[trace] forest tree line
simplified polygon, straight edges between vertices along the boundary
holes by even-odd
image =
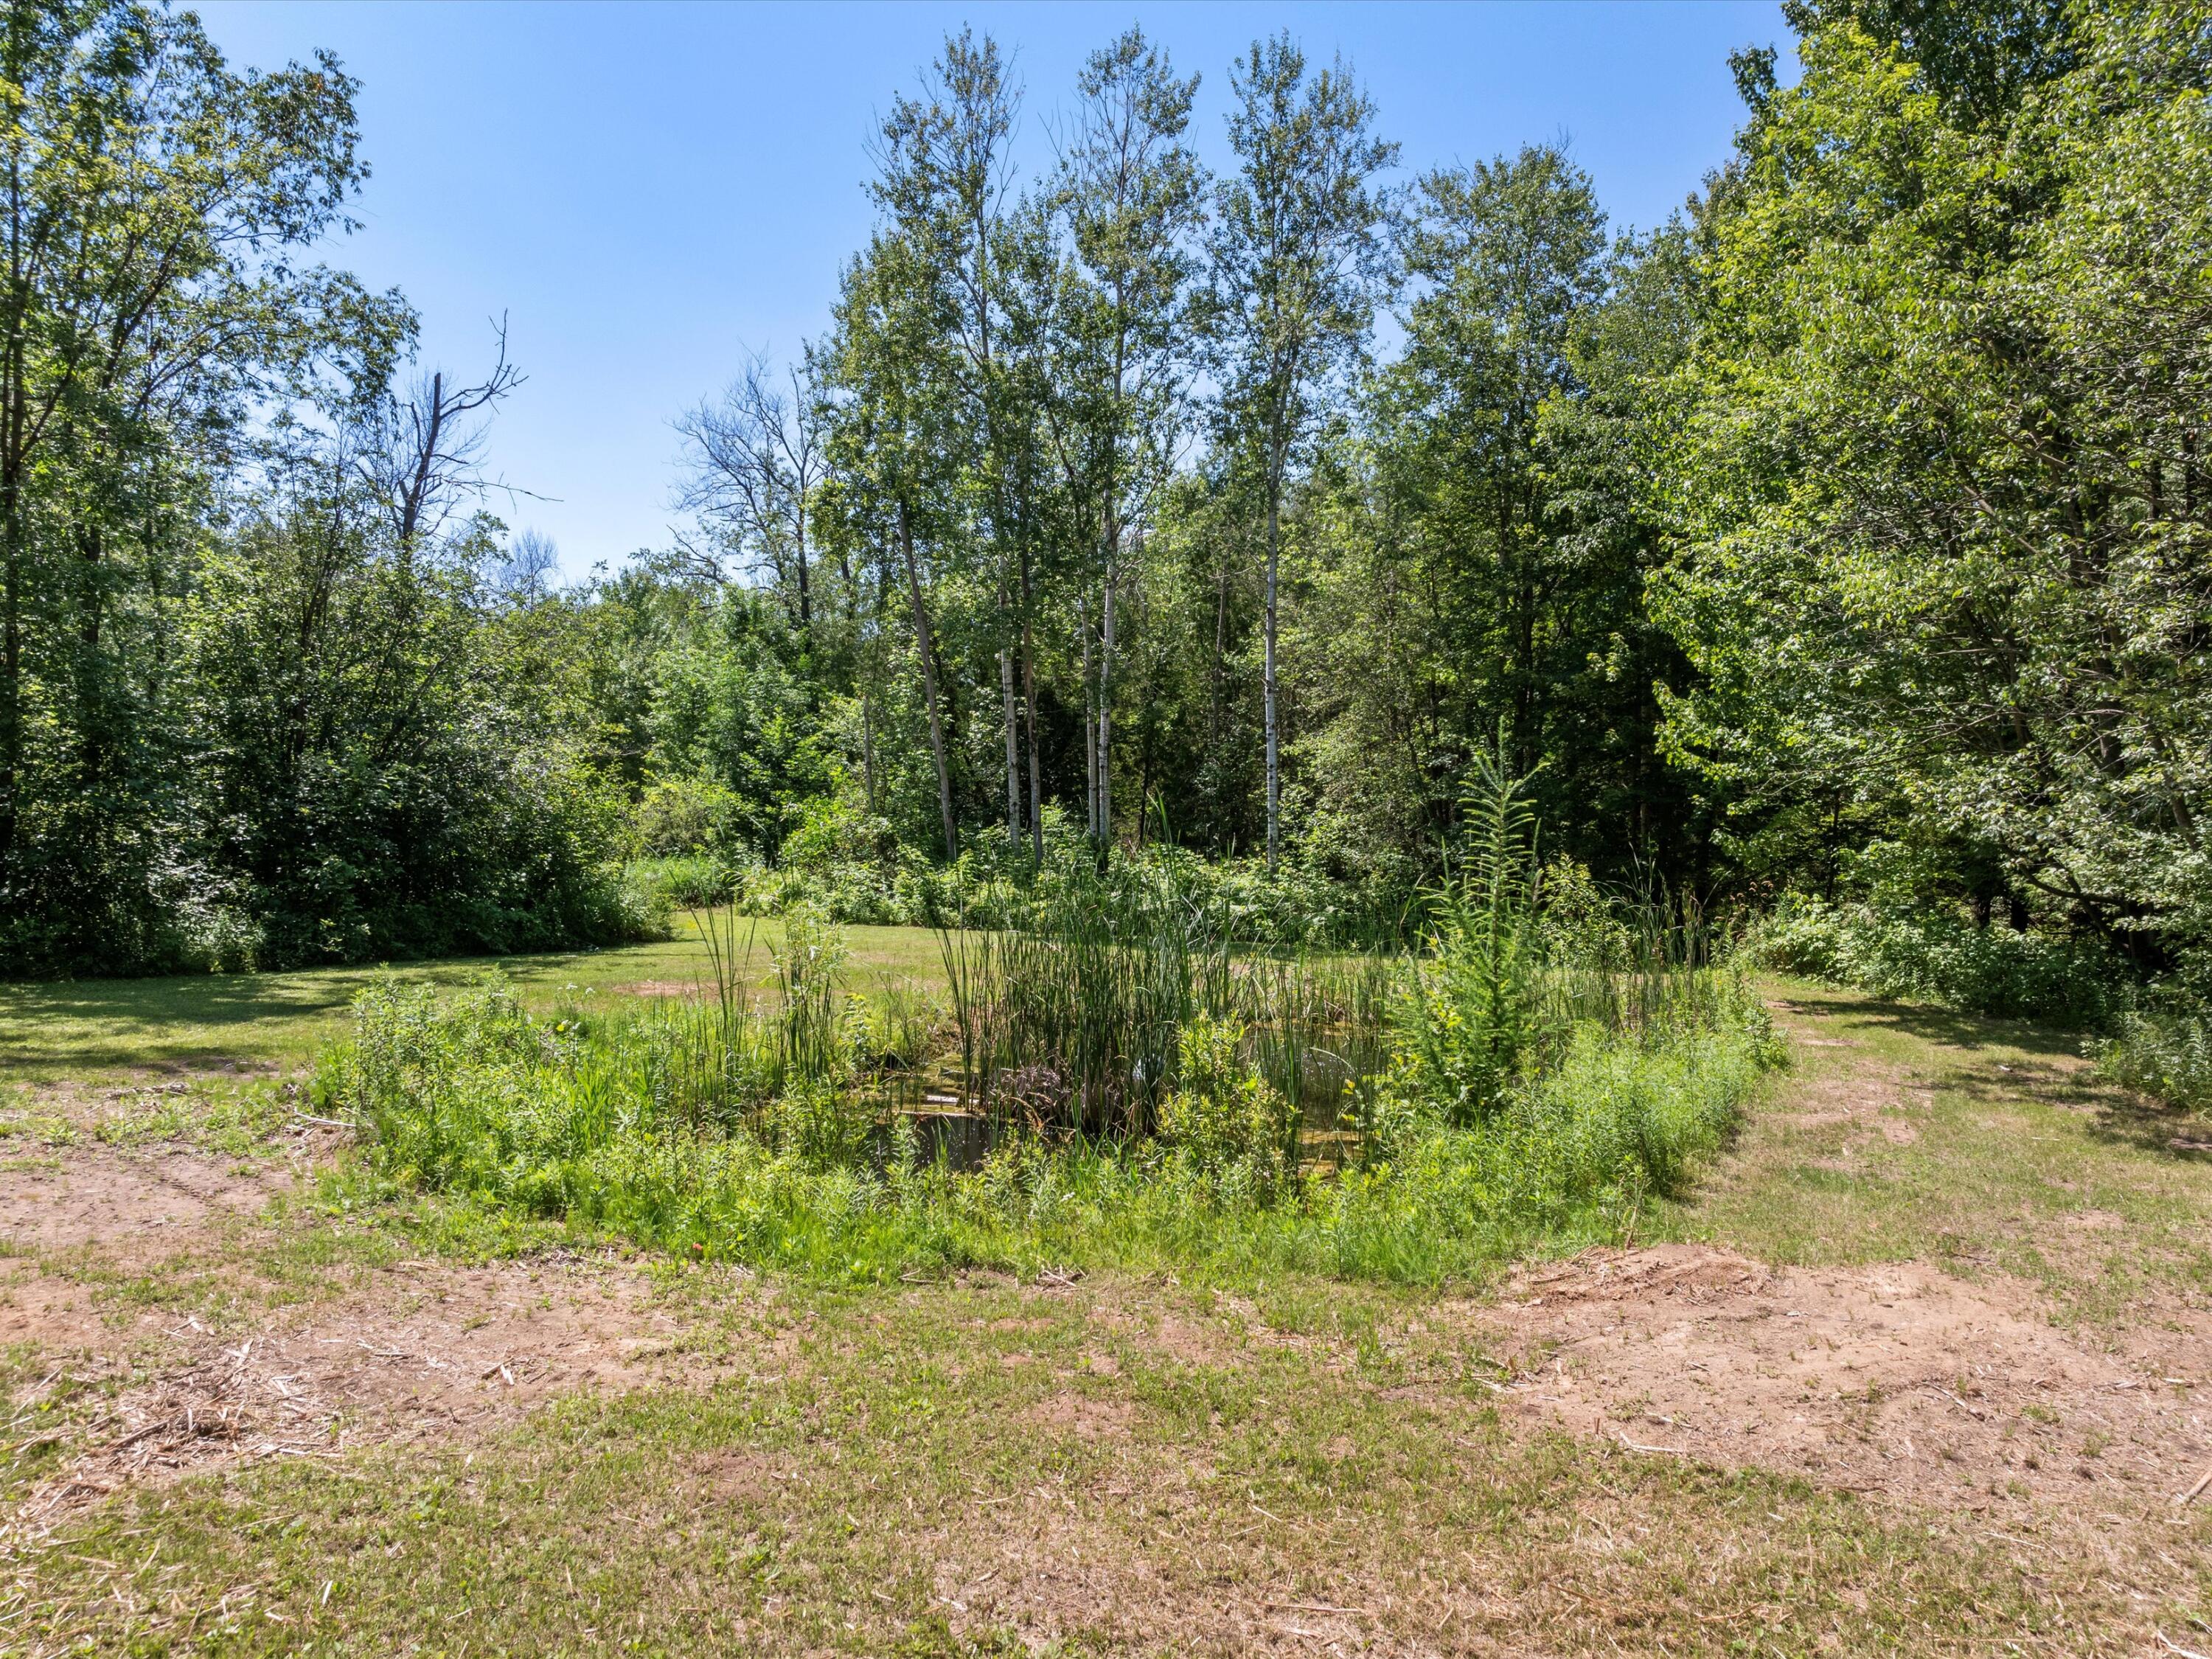
[[[1830,3],[1791,5],[1799,78],[1783,86],[1771,50],[1733,60],[1746,111],[1734,150],[1667,224],[1620,232],[1569,152],[1542,144],[1469,167],[1409,169],[1352,69],[1270,37],[1229,66],[1225,164],[1198,159],[1195,75],[1133,29],[1097,52],[1057,105],[1048,162],[1024,171],[1024,90],[988,35],[958,33],[865,140],[875,230],[837,276],[830,329],[796,352],[751,362],[679,422],[681,532],[616,574],[563,588],[482,465],[487,422],[524,384],[499,345],[461,377],[422,371],[408,304],[325,264],[363,179],[350,82],[331,59],[262,75],[227,66],[188,13],[122,3],[13,5],[3,50],[10,168],[0,352],[0,966],[15,974],[287,963],[615,940],[651,923],[623,860],[689,850],[754,864],[1132,858],[1162,842],[1253,866],[1254,879],[1410,896],[1441,868],[1474,757],[1496,746],[1530,784],[1553,848],[1612,884],[1660,881],[1718,904],[1876,888],[1989,925],[2091,937],[2154,969],[2190,967],[2209,916],[2204,407],[2212,298],[2212,11],[2201,4]]]

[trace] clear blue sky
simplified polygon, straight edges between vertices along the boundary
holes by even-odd
[[[726,381],[747,345],[787,351],[823,326],[839,267],[868,232],[864,143],[877,114],[964,21],[1012,50],[1027,92],[1023,143],[1030,158],[1049,157],[1045,126],[1087,52],[1137,20],[1183,70],[1203,72],[1197,143],[1209,165],[1223,166],[1227,64],[1253,37],[1287,25],[1315,58],[1342,52],[1370,89],[1410,172],[1564,137],[1618,225],[1659,222],[1723,158],[1740,113],[1725,55],[1740,45],[1789,45],[1776,3],[863,5],[280,3],[278,0],[219,0],[194,7],[233,62],[265,67],[328,46],[360,80],[364,148],[374,172],[356,211],[365,228],[331,253],[375,286],[399,285],[422,313],[424,359],[466,374],[488,358],[493,317],[508,315],[511,352],[530,378],[500,413],[491,440],[491,465],[513,483],[554,500],[494,503],[513,524],[555,537],[569,576],[665,539],[677,412]]]

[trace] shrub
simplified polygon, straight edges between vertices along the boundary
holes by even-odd
[[[808,802],[797,825],[783,841],[775,868],[755,866],[738,872],[732,899],[740,913],[758,916],[780,915],[801,906],[837,924],[920,925],[932,915],[932,872],[927,858],[900,843],[890,824],[847,797],[824,796]]]
[[[2212,1107],[2212,1024],[2203,1013],[2191,1011],[2131,1011],[2120,1017],[2117,1035],[2092,1048],[2101,1073],[2109,1079],[2185,1109],[2202,1112]]]
[[[1397,1073],[1401,1088],[1441,1110],[1449,1122],[1463,1128],[1488,1117],[1507,1100],[1536,1035],[1540,948],[1538,921],[1534,815],[1520,781],[1507,775],[1500,757],[1477,754],[1474,781],[1462,802],[1469,828],[1458,880],[1432,894],[1430,961],[1419,969],[1400,1025],[1408,1038]]]
[[[644,894],[647,902],[664,909],[712,908],[729,902],[739,878],[720,857],[707,854],[636,860],[628,868],[629,878]]]
[[[1906,915],[1884,912],[1870,905],[1836,905],[1816,899],[1790,897],[1752,927],[1741,945],[1749,959],[1772,969],[1856,987],[1878,996],[1920,999],[1980,1013],[2093,1025],[2108,1017],[2125,994],[2127,975],[2114,953],[2092,942],[2059,934],[1978,927],[1963,914],[1943,909]]]
[[[709,779],[679,777],[659,780],[647,786],[629,811],[628,836],[632,856],[644,860],[672,860],[708,855],[731,856],[742,853],[744,844],[741,830],[745,808],[743,799],[726,786]]]
[[[1243,1056],[1245,1030],[1235,1022],[1200,1015],[1183,1026],[1178,1035],[1178,1082],[1160,1104],[1158,1132],[1194,1173],[1212,1181],[1243,1180],[1260,1196],[1271,1193],[1295,1160],[1298,1123],[1296,1108],[1263,1077],[1254,1072]]]

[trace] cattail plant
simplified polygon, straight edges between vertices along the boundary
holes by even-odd
[[[1286,1099],[1331,1120],[1346,1090],[1382,1068],[1385,997],[1376,990],[1379,958],[1255,952],[1237,939],[1226,905],[1184,884],[1173,867],[1073,872],[995,927],[939,929],[965,1091],[988,1106],[1074,1133],[1131,1136],[1152,1133],[1160,1102],[1176,1086],[1186,1028],[1202,1018],[1235,1024],[1249,1064]]]

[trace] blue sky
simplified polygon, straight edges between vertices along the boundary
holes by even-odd
[[[1048,123],[1088,52],[1136,21],[1188,71],[1203,73],[1196,143],[1209,165],[1223,167],[1228,63],[1255,35],[1288,26],[1314,58],[1340,50],[1368,86],[1410,172],[1565,138],[1618,225],[1660,221],[1723,158],[1741,112],[1724,59],[1739,45],[1788,45],[1776,3],[1334,4],[780,5],[213,2],[193,8],[234,62],[265,67],[328,46],[361,81],[364,149],[374,171],[356,210],[365,227],[331,255],[376,286],[398,285],[422,313],[424,359],[465,374],[488,360],[493,318],[508,316],[511,353],[530,378],[498,416],[489,453],[497,472],[544,499],[494,503],[514,524],[553,536],[570,577],[665,540],[675,447],[671,417],[726,381],[747,346],[787,351],[824,326],[839,266],[868,231],[864,143],[877,115],[963,21],[999,38],[1028,88],[1022,147],[1032,161],[1050,156]]]

